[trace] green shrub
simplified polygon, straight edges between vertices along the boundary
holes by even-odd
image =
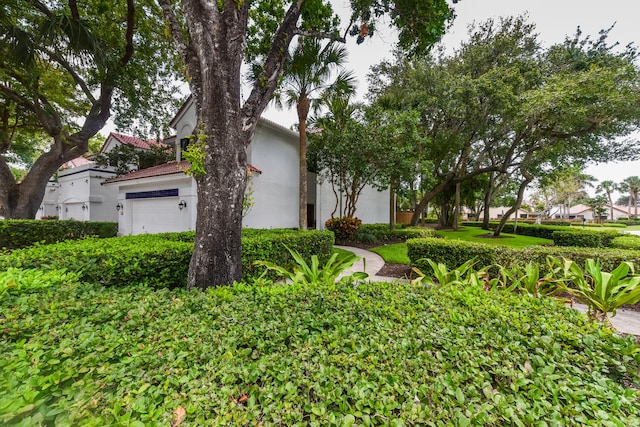
[[[0,268],[29,268],[52,269],[66,268],[71,271],[79,273],[82,280],[109,286],[123,286],[129,284],[143,284],[155,287],[179,287],[184,286],[193,249],[193,231],[183,233],[166,233],[155,235],[142,235],[105,239],[87,239],[79,241],[67,241],[52,245],[41,245],[14,251],[9,255],[0,256]],[[243,249],[242,262],[244,279],[250,280],[259,276],[265,269],[253,265],[254,261],[263,260],[286,266],[294,261],[286,249],[285,244],[297,251],[308,261],[315,253],[324,264],[332,254],[333,234],[325,231],[260,230],[254,231],[243,230]]]
[[[36,220],[0,220],[0,248],[5,248],[11,250],[27,247],[37,243],[49,244],[67,240],[74,240],[92,236],[104,238],[117,236],[118,224],[114,222],[84,222],[72,220],[57,221],[55,220],[48,221]]]
[[[513,222],[507,222],[503,228],[502,232],[511,234],[515,234],[548,239],[552,239],[552,233],[555,231],[564,231],[572,223],[566,222],[562,222],[550,221],[550,223],[555,225],[543,225],[524,223],[519,220],[517,224]],[[462,225],[469,226],[475,226],[479,227],[482,226],[482,222],[471,221],[467,222],[465,221]],[[494,221],[489,223],[489,229],[495,229],[499,223]]]
[[[493,264],[499,264],[507,268],[518,266],[524,268],[528,262],[535,262],[542,266],[546,265],[547,256],[564,257],[572,260],[581,265],[589,258],[597,259],[605,271],[613,271],[621,262],[628,261],[633,263],[637,270],[640,266],[640,251],[625,250],[608,248],[599,248],[596,252],[592,248],[576,247],[535,246],[519,249],[493,246],[485,244],[443,239],[412,239],[407,242],[409,256],[412,266],[417,267],[422,270],[428,270],[428,264],[420,259],[429,258],[438,263],[443,263],[449,268],[455,268],[472,258],[477,257],[477,267],[484,267]]]
[[[636,250],[640,250],[640,236],[630,235],[625,235],[617,237],[612,240],[611,245],[613,248],[624,249]]]
[[[476,266],[482,267],[497,263],[503,258],[508,258],[508,255],[500,255],[504,253],[509,255],[513,249],[503,247],[499,247],[478,243],[467,242],[458,240],[452,240],[432,238],[408,239],[407,242],[408,254],[412,266],[424,271],[430,271],[431,266],[426,259],[430,259],[438,263],[443,263],[448,269],[454,269],[471,259],[476,258]]]
[[[406,240],[411,238],[430,237],[435,237],[435,231],[431,228],[425,227],[398,226],[393,230],[390,229],[388,224],[362,224],[360,228],[360,233],[368,233],[374,236],[378,241],[401,240]]]
[[[618,228],[627,228],[627,225],[622,223],[608,222],[603,225],[607,227]]]
[[[241,284],[202,292],[152,290],[147,287],[102,288],[88,284],[64,285],[34,294],[15,295],[0,302],[3,315],[0,337],[0,421],[1,425],[156,426],[291,426],[296,425],[339,426],[404,426],[453,425],[462,426],[557,425],[561,426],[606,425],[634,426],[640,417],[640,394],[634,374],[640,369],[638,349],[632,337],[622,338],[579,313],[547,298],[536,298],[474,287],[464,288],[377,283],[357,285],[253,287]]]
[[[328,219],[325,223],[326,229],[331,231],[334,233],[336,241],[341,242],[352,241],[359,231],[362,223],[360,219],[348,217],[342,218],[334,218]]]
[[[619,218],[615,221],[618,223],[623,224],[629,226],[640,225],[640,219],[636,218],[629,219],[627,218]]]
[[[253,264],[257,261],[267,261],[286,268],[293,266],[295,261],[285,246],[287,246],[301,255],[303,259],[309,262],[312,255],[317,255],[321,264],[325,264],[330,258],[333,252],[334,236],[332,232],[326,231],[269,230],[251,230],[243,229],[243,249],[242,254],[243,280],[249,281],[257,278],[264,272],[264,268]],[[276,274],[271,274],[268,278],[275,278]]]
[[[57,287],[69,283],[74,283],[78,281],[78,273],[70,273],[63,269],[57,270],[44,271],[35,269],[29,269],[25,270],[17,268],[10,268],[0,273],[0,300],[7,294],[19,295],[21,293],[37,291],[49,287]]]
[[[621,235],[616,231],[604,231],[584,230],[572,231],[554,231],[552,234],[555,246],[565,246],[588,247],[595,248],[608,247],[612,247],[612,243],[613,239]]]

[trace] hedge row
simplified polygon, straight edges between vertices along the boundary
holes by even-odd
[[[555,246],[571,246],[597,248],[612,247],[612,241],[621,234],[616,231],[605,231],[583,230],[577,230],[573,231],[554,231],[552,235]]]
[[[488,266],[492,264],[499,264],[505,267],[509,267],[526,264],[530,261],[545,265],[547,256],[563,257],[571,259],[580,265],[584,265],[584,261],[589,258],[599,260],[604,270],[609,271],[613,270],[623,261],[632,261],[636,267],[640,267],[640,250],[628,250],[605,248],[601,248],[594,252],[592,248],[572,247],[536,246],[521,249],[491,246],[485,244],[443,239],[425,238],[407,240],[408,254],[412,265],[424,271],[429,271],[429,266],[425,259],[429,258],[437,262],[446,264],[448,268],[455,268],[472,258],[477,257],[477,266]]]
[[[115,237],[117,234],[118,224],[114,222],[84,222],[72,220],[56,221],[28,220],[2,220],[0,223],[0,248],[5,248],[11,250],[27,247],[37,243],[51,244],[67,240],[73,240],[80,239],[91,236],[96,236],[102,238]]]
[[[632,235],[625,235],[617,237],[612,240],[611,245],[614,248],[623,249],[627,249],[640,250],[640,236]]]
[[[362,224],[358,233],[365,233],[373,236],[378,241],[384,241],[401,239],[404,240],[412,238],[431,237],[435,237],[435,232],[432,228],[424,227],[414,227],[397,225],[395,229],[391,230],[388,224]]]
[[[87,239],[79,241],[68,241],[50,245],[41,245],[14,251],[10,254],[0,256],[0,270],[12,267],[21,268],[55,269],[64,268],[70,271],[79,273],[81,280],[111,286],[123,286],[129,284],[143,284],[158,288],[165,287],[184,287],[193,248],[193,233],[166,233],[158,235],[143,235],[104,239]],[[323,263],[332,255],[333,235],[329,232],[310,231],[306,232],[271,230],[247,231],[243,237],[243,279],[248,280],[256,279],[264,270],[252,265],[254,261],[262,260],[270,261],[280,265],[289,265],[293,261],[284,244],[298,251],[309,261],[311,254],[317,254]]]

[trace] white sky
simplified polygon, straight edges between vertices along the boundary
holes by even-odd
[[[462,0],[454,6],[457,17],[442,41],[447,51],[456,48],[462,40],[466,39],[468,25],[474,21],[483,21],[487,19],[520,14],[528,12],[530,22],[535,22],[540,41],[546,46],[563,41],[566,36],[573,36],[579,25],[585,35],[597,36],[600,30],[608,28],[615,23],[609,38],[610,42],[618,41],[623,46],[631,42],[640,47],[640,0],[611,0],[607,1],[587,0]],[[346,42],[350,55],[350,61],[347,67],[355,72],[359,80],[359,97],[363,98],[366,93],[366,76],[371,66],[385,59],[391,59],[395,38],[389,30],[377,35],[358,46],[352,37]],[[640,175],[640,161],[614,163],[590,166],[586,171],[600,181],[607,180],[619,182],[631,175]],[[271,108],[265,113],[266,117],[288,127],[298,120],[294,111],[279,111]],[[333,0],[334,8],[339,11],[348,8],[348,0]]]

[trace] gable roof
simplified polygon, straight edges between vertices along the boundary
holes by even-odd
[[[176,174],[185,174],[185,171],[191,168],[189,162],[185,161],[176,162],[175,160],[164,164],[148,168],[135,171],[122,176],[108,179],[103,182],[103,184],[146,178],[160,176]]]
[[[298,137],[300,135],[296,132],[282,125],[267,119],[263,117],[258,118],[258,123],[287,135],[294,137]],[[189,108],[194,102],[193,100],[193,96],[190,94],[178,110],[175,115],[170,122],[169,125],[171,128],[175,129],[177,124],[184,115]]]
[[[173,161],[160,165],[132,172],[123,176],[111,178],[104,181],[103,184],[113,183],[138,179],[177,174],[185,174],[185,171],[189,170],[190,166],[189,162],[184,160],[179,162]],[[252,165],[248,165],[247,170],[248,172],[261,174],[262,172]]]
[[[591,209],[589,206],[582,204],[577,204],[579,205],[575,205],[570,208],[569,213],[573,215],[578,214],[580,214],[584,212],[591,211]],[[613,209],[620,212],[624,213],[628,213],[626,207],[615,205],[613,205]],[[611,207],[611,205],[607,203],[603,206],[607,209],[608,214]]]
[[[127,135],[111,132],[100,149],[100,153],[103,153],[106,146],[106,142],[112,137],[117,141],[125,145],[129,145],[139,149],[150,150],[154,146],[164,146],[163,142],[159,142],[155,139],[144,140],[139,138]]]
[[[94,162],[84,157],[79,157],[66,162],[60,166],[60,169],[69,169],[90,164],[93,164]]]

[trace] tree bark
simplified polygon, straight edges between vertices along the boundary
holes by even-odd
[[[297,30],[296,24],[300,16],[303,0],[299,0],[290,6],[273,38],[271,49],[265,57],[261,71],[246,101],[241,106],[241,67],[246,39],[249,6],[253,2],[229,0],[206,2],[183,0],[182,4],[189,37],[185,37],[170,0],[159,0],[173,37],[190,79],[190,87],[195,103],[198,124],[194,132],[198,141],[204,141],[204,174],[196,177],[198,198],[195,245],[189,268],[187,287],[203,289],[213,286],[226,285],[242,279],[241,239],[242,223],[242,205],[246,183],[247,147],[253,136],[259,118],[273,95],[282,71],[287,50]],[[307,184],[305,178],[301,185]]]
[[[389,225],[390,230],[395,230],[396,226],[396,201],[394,191],[395,186],[394,186],[393,181],[390,185],[389,190],[390,195],[389,202]]]
[[[306,230],[308,225],[307,222],[307,201],[308,197],[307,172],[307,146],[306,123],[310,106],[310,101],[305,95],[299,99],[297,106],[297,111],[299,122],[299,230]]]

